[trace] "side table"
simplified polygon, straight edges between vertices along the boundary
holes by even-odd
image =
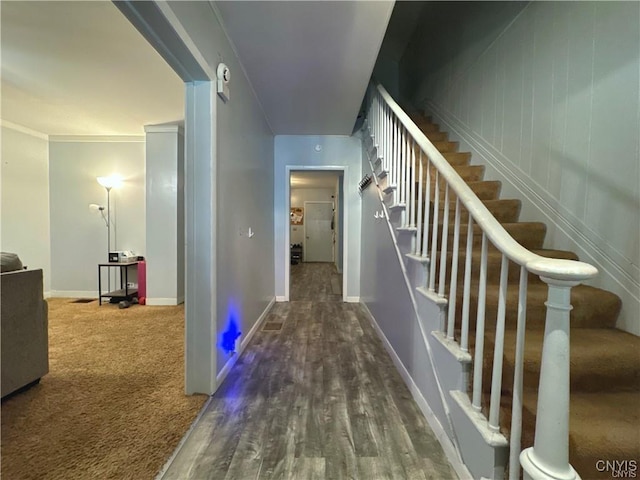
[[[137,267],[138,261],[124,263],[114,262],[102,263],[98,264],[98,281],[99,305],[102,305],[102,298],[110,298],[110,302],[116,302],[124,300],[131,301],[133,297],[137,297],[138,291],[136,288],[130,288],[128,285],[128,281],[129,269],[133,267]],[[103,268],[118,268],[120,271],[120,289],[104,293],[102,291],[101,273]]]

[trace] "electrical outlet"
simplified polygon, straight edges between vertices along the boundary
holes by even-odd
[[[127,282],[127,287],[130,288],[135,288],[136,286],[137,285],[133,282]]]

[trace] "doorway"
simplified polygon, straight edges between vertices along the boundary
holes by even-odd
[[[344,283],[342,272],[344,249],[342,243],[344,239],[344,212],[343,189],[344,169],[310,170],[296,170],[292,168],[289,173],[289,192],[288,199],[290,216],[289,243],[290,254],[287,259],[287,271],[288,300],[311,299],[316,293],[322,300],[344,301]]]

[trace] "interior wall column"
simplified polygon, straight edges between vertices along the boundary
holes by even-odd
[[[184,302],[184,258],[185,254],[184,233],[184,132],[181,125],[149,125],[145,127],[146,137],[146,244],[147,278],[146,305],[176,305]]]
[[[216,272],[216,191],[215,134],[216,128],[214,83],[210,82],[194,82],[186,84],[185,149],[185,204],[186,282],[185,286],[186,344],[186,394],[199,393],[212,394],[216,387],[216,293],[217,289]]]

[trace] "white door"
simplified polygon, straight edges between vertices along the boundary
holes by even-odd
[[[304,202],[304,223],[305,239],[303,253],[305,262],[333,262],[333,231],[332,227],[333,211],[333,202]]]

